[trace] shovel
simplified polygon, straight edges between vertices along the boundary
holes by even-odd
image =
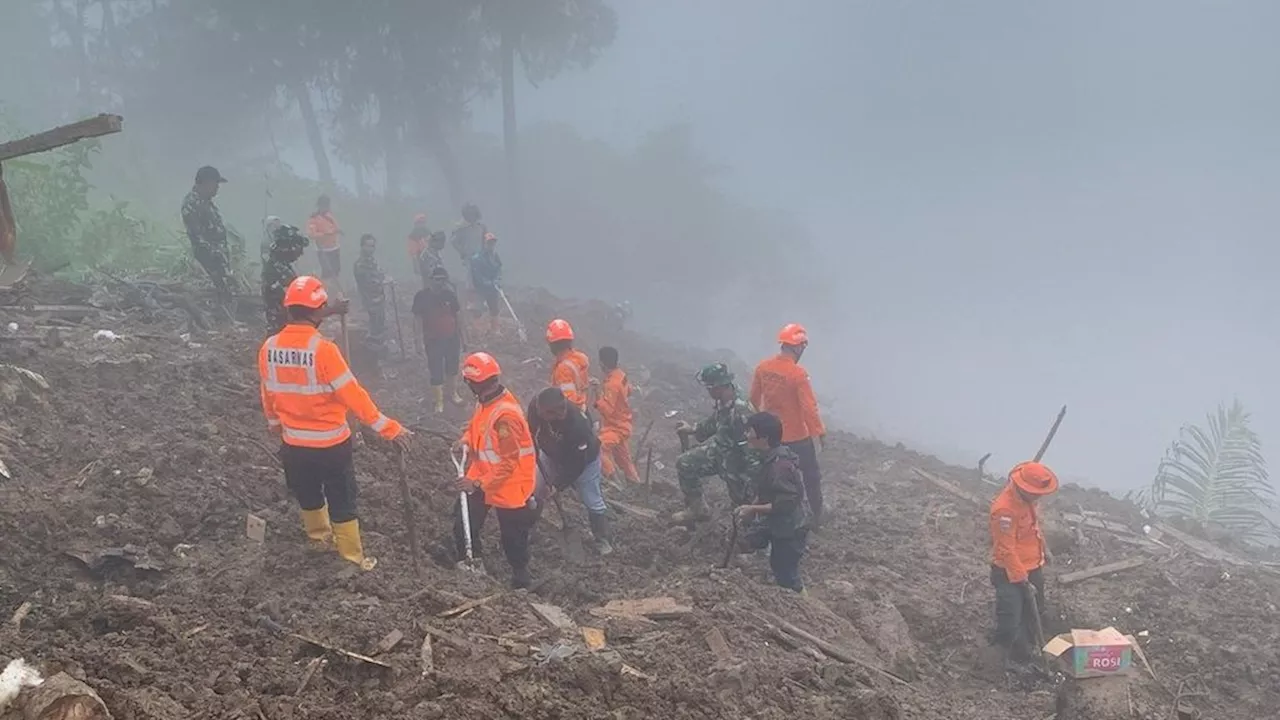
[[[517,326],[517,332],[521,342],[527,342],[528,338],[526,330],[515,313],[504,292],[500,286],[496,289]]]
[[[459,497],[461,516],[464,534],[465,552],[465,561],[460,565],[463,569],[481,575],[485,574],[483,567],[477,564],[473,553],[471,524],[469,510],[469,496],[467,492],[461,490]],[[468,448],[464,444],[460,454],[450,454],[459,479],[464,478]]]
[[[552,486],[549,490],[551,502],[556,508],[561,527],[559,533],[561,546],[570,562],[578,564],[585,562],[586,554],[581,538],[568,521],[557,490]],[[535,451],[535,456],[539,471],[546,483],[551,484],[551,476],[545,471],[540,454]]]
[[[394,321],[396,326],[398,343],[402,360],[406,358],[407,354],[403,338],[402,327],[398,310],[398,302],[394,284],[390,284],[390,293],[393,310]]]

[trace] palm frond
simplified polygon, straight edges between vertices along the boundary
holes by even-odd
[[[1276,493],[1270,481],[1258,437],[1249,426],[1249,415],[1237,400],[1230,407],[1220,406],[1215,414],[1208,415],[1205,426],[1185,425],[1161,461],[1149,492],[1149,500],[1159,515],[1186,518],[1208,529],[1224,532],[1243,540],[1257,542],[1276,535],[1277,527],[1267,513],[1274,508]]]

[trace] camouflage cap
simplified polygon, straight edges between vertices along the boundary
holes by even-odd
[[[310,240],[306,236],[301,233],[297,227],[289,225],[282,225],[274,231],[272,238],[273,238],[272,247],[276,249],[285,250],[301,250],[306,248],[310,244]]]
[[[724,363],[714,363],[704,367],[698,372],[697,377],[699,381],[708,387],[715,387],[729,385],[734,382],[734,375]]]

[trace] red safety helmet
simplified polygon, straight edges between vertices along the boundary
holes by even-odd
[[[462,375],[467,382],[480,383],[500,375],[501,369],[496,359],[490,354],[483,352],[478,352],[468,355],[463,364]]]
[[[779,344],[796,346],[803,345],[807,345],[808,341],[807,331],[803,326],[797,323],[791,323],[786,325],[779,331],[778,340]]]
[[[546,339],[548,343],[552,343],[560,341],[572,341],[574,338],[574,333],[570,324],[566,321],[562,319],[554,319],[548,325],[546,329]]]
[[[1029,494],[1039,496],[1049,495],[1057,491],[1059,485],[1059,481],[1055,473],[1045,465],[1038,462],[1028,461],[1017,465],[1009,472],[1009,479],[1016,487]]]
[[[283,306],[288,307],[298,306],[313,309],[319,309],[327,303],[328,297],[327,292],[322,282],[314,276],[305,275],[296,277],[287,287],[283,300]]]

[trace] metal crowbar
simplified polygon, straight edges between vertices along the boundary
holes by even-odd
[[[472,532],[469,505],[469,494],[465,491],[459,491],[460,511],[464,536],[465,552],[465,561],[460,565],[466,570],[479,574],[484,574],[483,568],[476,565],[473,551]],[[468,451],[468,447],[463,444],[460,455],[451,451],[450,455],[456,470],[458,479],[465,477],[465,470]]]
[[[517,326],[517,332],[521,342],[527,342],[528,338],[527,333],[525,328],[514,311],[502,288],[498,286],[497,290],[506,307],[511,315]]]

